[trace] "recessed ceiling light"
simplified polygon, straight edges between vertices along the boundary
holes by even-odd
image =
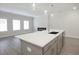
[[[76,10],[78,8],[75,6],[74,5],[73,10]]]
[[[32,5],[33,6],[33,10],[37,9],[36,8],[36,6],[34,2]]]
[[[50,16],[54,16],[53,12]]]
[[[35,7],[35,3],[33,3],[32,6]]]
[[[46,9],[45,11],[44,9],[44,13],[46,16],[48,11]]]

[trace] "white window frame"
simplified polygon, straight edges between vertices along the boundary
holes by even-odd
[[[8,31],[7,20],[8,19],[2,19],[1,17],[0,22],[0,32],[3,32]],[[4,23],[5,23],[5,24],[4,25]]]
[[[24,30],[29,30],[30,26],[29,25],[29,20],[24,20]]]
[[[21,30],[21,25],[20,20],[16,19],[13,19],[13,31]],[[19,20],[19,24],[18,22]]]

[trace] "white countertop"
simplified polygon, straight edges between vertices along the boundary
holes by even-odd
[[[20,38],[20,39],[33,44],[38,46],[43,47],[48,43],[54,39],[56,37],[64,31],[62,30],[50,30],[52,31],[56,31],[60,33],[56,34],[48,34],[48,31],[46,30],[44,31],[39,31],[27,34],[24,34],[15,36],[15,37]]]

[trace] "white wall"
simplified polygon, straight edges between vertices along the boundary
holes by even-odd
[[[50,18],[50,27],[54,29],[61,29],[65,30],[66,36],[69,37],[79,38],[79,10],[71,10],[67,11],[57,13],[54,13],[54,16]],[[47,19],[44,18],[46,17],[39,17],[41,18],[37,17],[39,18],[35,18],[35,25],[38,25],[39,27],[41,23],[41,27],[42,25],[43,27],[46,23],[47,25]],[[38,20],[38,21],[37,22],[37,20]],[[36,23],[37,23],[38,24],[36,24]],[[40,23],[39,23],[39,22],[40,22]]]
[[[36,17],[34,19],[34,25],[36,31],[38,27],[47,27],[48,19],[47,15],[44,15]]]
[[[6,12],[0,11],[0,18],[7,19],[8,24],[7,22],[8,26],[8,31],[6,32],[0,32],[0,38],[9,36],[21,34],[26,33],[33,32],[33,26],[34,28],[33,23],[33,17],[24,16],[16,14]],[[13,31],[12,22],[13,19],[17,19],[20,20],[21,26],[20,28],[22,29],[18,31]],[[29,24],[30,28],[29,30],[24,30],[23,27],[23,21],[25,20],[29,20],[30,26]]]

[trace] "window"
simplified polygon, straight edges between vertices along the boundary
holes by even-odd
[[[24,29],[29,29],[29,21],[24,21]]]
[[[7,19],[0,19],[0,32],[7,31]]]
[[[13,20],[13,30],[20,30],[20,20]]]

